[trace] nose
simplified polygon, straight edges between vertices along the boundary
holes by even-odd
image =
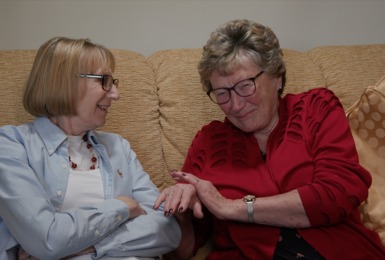
[[[241,110],[245,102],[244,101],[245,98],[240,96],[239,96],[233,89],[230,96],[230,101],[232,110],[237,111]]]
[[[114,83],[110,90],[106,93],[107,97],[108,97],[115,101],[119,100],[119,95],[117,87],[116,87]]]

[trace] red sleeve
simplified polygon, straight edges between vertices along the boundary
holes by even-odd
[[[301,198],[308,217],[312,226],[323,225],[330,225],[338,222],[345,218],[354,210],[368,197],[368,189],[371,184],[371,177],[368,171],[363,168],[359,163],[358,156],[348,122],[341,104],[331,91],[324,89],[317,93],[317,98],[309,100],[309,107],[306,121],[311,152],[313,155],[314,169],[313,182],[299,188],[298,189]]]

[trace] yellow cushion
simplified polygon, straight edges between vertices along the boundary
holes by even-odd
[[[361,208],[362,216],[365,225],[370,229],[377,231],[380,235],[383,245],[385,245],[385,76],[374,86],[370,86],[365,89],[361,97],[347,111],[347,115],[359,155],[360,162],[372,175],[373,181],[367,201],[363,203]]]

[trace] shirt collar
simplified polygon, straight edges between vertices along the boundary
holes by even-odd
[[[46,117],[39,117],[35,119],[34,124],[36,130],[43,142],[47,150],[50,155],[54,153],[61,144],[67,139],[67,135],[57,126],[53,123]]]

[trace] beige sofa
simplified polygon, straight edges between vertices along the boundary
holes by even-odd
[[[177,49],[159,51],[148,57],[128,50],[113,50],[117,60],[117,69],[114,76],[120,79],[120,100],[114,104],[109,113],[107,124],[103,129],[121,134],[130,141],[144,167],[151,176],[156,185],[161,189],[173,182],[168,175],[169,169],[181,169],[188,147],[196,132],[205,124],[214,119],[223,119],[223,114],[215,104],[211,102],[202,90],[197,71],[197,63],[200,57],[201,49]],[[346,110],[359,100],[367,86],[374,86],[385,74],[385,44],[383,45],[349,46],[328,46],[315,48],[305,52],[284,49],[284,56],[287,67],[287,84],[285,92],[301,92],[315,87],[324,86],[334,91],[340,99]],[[34,119],[23,110],[21,103],[22,90],[35,54],[35,50],[14,50],[12,51],[0,51],[0,96],[2,103],[0,125],[11,124],[18,124]],[[356,122],[362,121],[361,102],[356,104],[350,115],[355,118],[354,125],[360,156],[366,160],[361,162],[376,175],[373,186],[377,183],[381,184],[381,174],[385,176],[384,167],[378,168],[378,160],[372,161],[368,158],[366,149],[376,148],[374,153],[383,165],[385,160],[385,137],[376,139],[381,143],[374,147],[372,143],[365,141],[365,135],[359,141],[360,125]],[[371,217],[368,207],[361,207],[368,225],[381,233],[382,229],[381,221],[385,223],[385,218],[378,217],[385,206],[381,205],[381,191],[376,190],[373,195],[375,217]],[[383,124],[376,127],[380,137],[385,127],[385,111],[380,110],[380,119],[375,122]],[[197,255],[195,259],[202,259],[207,247]]]

